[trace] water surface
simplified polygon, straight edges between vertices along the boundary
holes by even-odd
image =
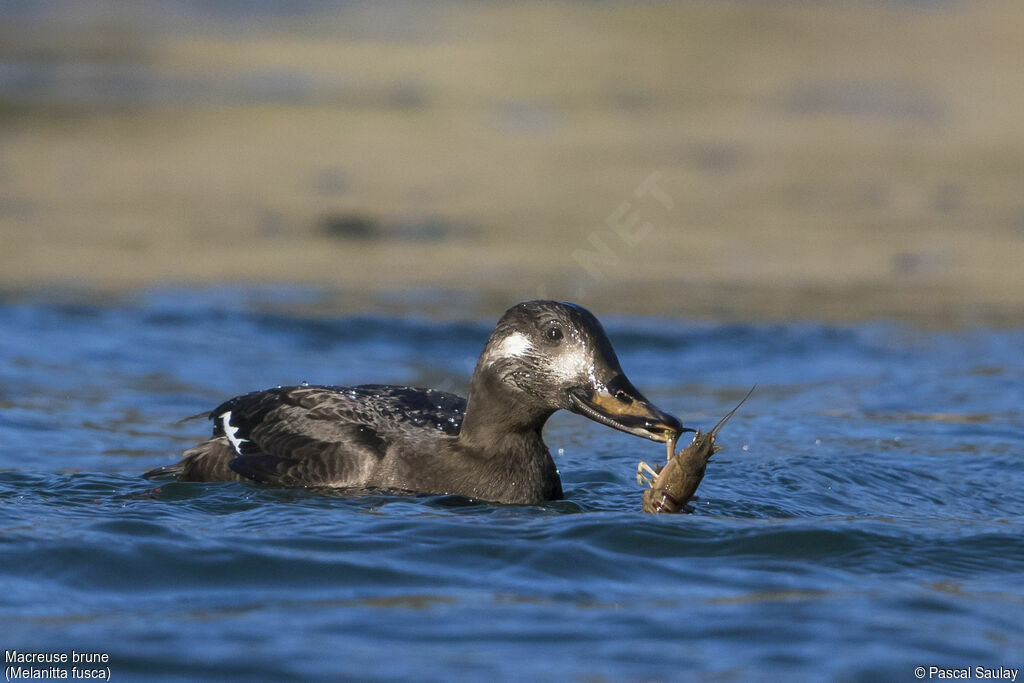
[[[649,397],[693,426],[708,427],[756,382],[758,390],[727,427],[690,516],[640,515],[635,463],[662,457],[661,447],[564,413],[554,416],[545,433],[562,474],[567,499],[537,507],[499,506],[450,497],[340,496],[243,484],[153,483],[138,474],[171,461],[209,429],[202,421],[177,422],[238,393],[284,383],[400,382],[462,392],[496,315],[435,318],[410,310],[383,317],[304,314],[318,293],[292,290],[161,291],[115,301],[76,303],[34,297],[0,303],[0,624],[0,647],[20,650],[109,652],[112,676],[416,679],[658,679],[911,679],[918,665],[1020,667],[1024,662],[1024,438],[1020,429],[1024,397],[1023,330],[922,331],[894,324],[738,324],[614,317],[604,321],[627,374]]]

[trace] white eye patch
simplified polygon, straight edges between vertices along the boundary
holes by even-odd
[[[505,337],[492,348],[488,354],[492,359],[516,357],[522,356],[532,349],[532,345],[529,339],[521,333],[515,332]]]
[[[578,346],[570,346],[551,358],[549,366],[553,375],[564,381],[569,381],[591,373],[591,364],[585,349]]]
[[[544,348],[541,353],[536,353],[538,350],[527,336],[520,332],[513,332],[496,343],[487,351],[486,364],[491,365],[500,360],[505,360],[533,356],[532,362],[540,364],[538,369],[553,379],[560,381],[572,381],[593,372],[589,356],[584,346],[571,343],[560,347]]]

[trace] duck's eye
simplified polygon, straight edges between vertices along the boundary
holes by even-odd
[[[559,327],[553,326],[548,328],[547,333],[546,333],[549,340],[556,342],[562,339],[563,335],[562,331]]]

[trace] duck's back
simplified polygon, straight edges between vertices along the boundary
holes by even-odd
[[[218,406],[208,416],[214,423],[212,438],[185,452],[183,460],[176,465],[152,471],[148,475],[173,474],[190,481],[210,481],[243,479],[288,486],[357,486],[374,485],[373,476],[390,451],[403,448],[406,457],[448,446],[459,433],[467,400],[454,394],[427,389],[380,385],[364,385],[353,387],[304,385],[269,389],[238,396]]]

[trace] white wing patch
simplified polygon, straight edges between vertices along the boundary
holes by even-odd
[[[242,455],[241,448],[241,444],[248,441],[248,440],[237,437],[238,427],[234,427],[230,423],[232,412],[228,411],[219,416],[222,428],[225,435],[231,444],[237,454]]]

